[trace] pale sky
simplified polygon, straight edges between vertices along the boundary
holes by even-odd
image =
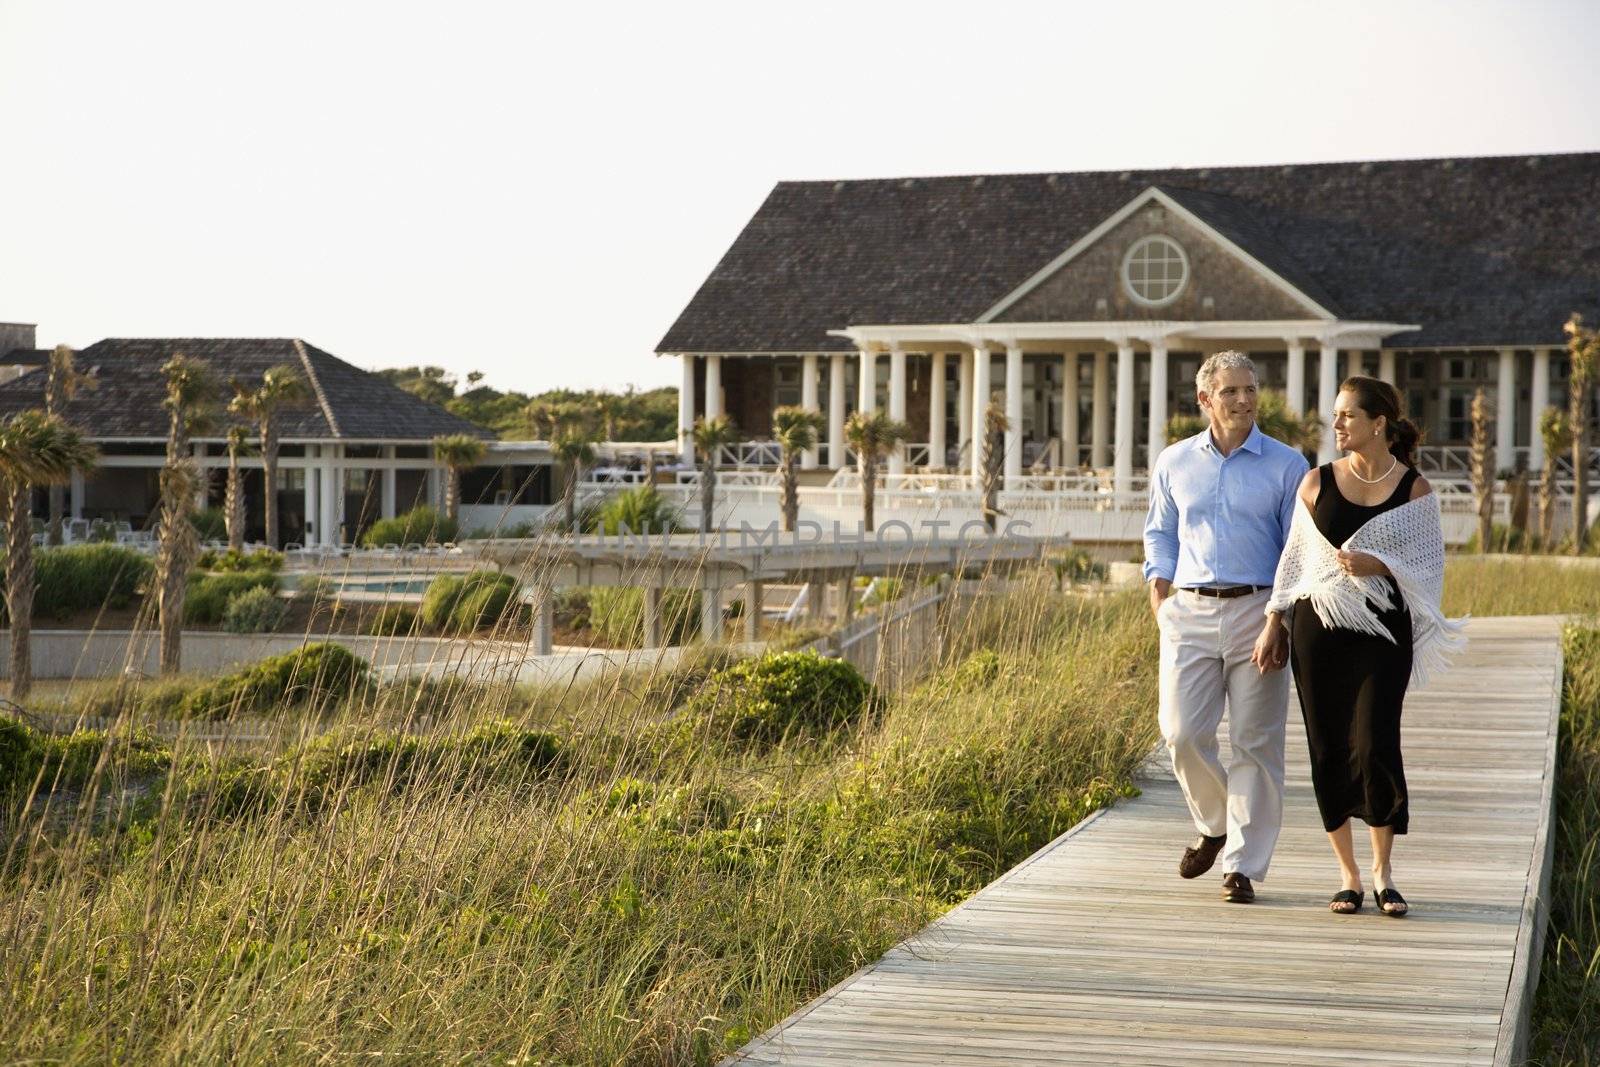
[[[689,3],[296,2],[0,0],[0,321],[37,322],[40,345],[86,345],[105,336],[299,336],[365,368],[431,362],[517,390],[676,384],[677,362],[652,355],[656,343],[776,181],[1600,150],[1600,4],[1594,0],[1139,2]]]

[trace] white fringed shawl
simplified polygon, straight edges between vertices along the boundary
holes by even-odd
[[[1412,617],[1413,641],[1412,685],[1422,685],[1432,673],[1449,667],[1449,657],[1465,648],[1465,619],[1446,619],[1441,610],[1445,557],[1438,497],[1431,492],[1369,519],[1340,548],[1371,554],[1387,566]],[[1371,606],[1395,609],[1389,584],[1380,576],[1357,577],[1345,573],[1338,563],[1337,548],[1324,537],[1303,499],[1298,497],[1287,542],[1279,563],[1267,611],[1285,611],[1298,600],[1309,599],[1323,625],[1394,639]]]

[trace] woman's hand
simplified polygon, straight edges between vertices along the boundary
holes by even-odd
[[[1348,575],[1355,577],[1386,576],[1391,573],[1385,564],[1372,555],[1357,551],[1338,550],[1337,556],[1341,569]]]

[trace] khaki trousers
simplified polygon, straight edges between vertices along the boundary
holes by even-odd
[[[1178,590],[1156,612],[1160,633],[1160,727],[1198,832],[1228,838],[1221,855],[1224,873],[1238,872],[1255,881],[1265,878],[1282,820],[1286,722],[1290,677],[1287,668],[1260,674],[1249,658],[1265,622],[1264,609],[1270,591],[1225,600]],[[1216,732],[1227,707],[1231,759],[1225,768],[1220,759]]]

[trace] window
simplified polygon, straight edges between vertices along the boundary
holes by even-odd
[[[1138,240],[1129,249],[1123,260],[1122,272],[1125,289],[1135,301],[1146,306],[1163,306],[1178,298],[1187,281],[1189,270],[1187,258],[1181,247],[1172,239],[1161,235],[1151,235]]]

